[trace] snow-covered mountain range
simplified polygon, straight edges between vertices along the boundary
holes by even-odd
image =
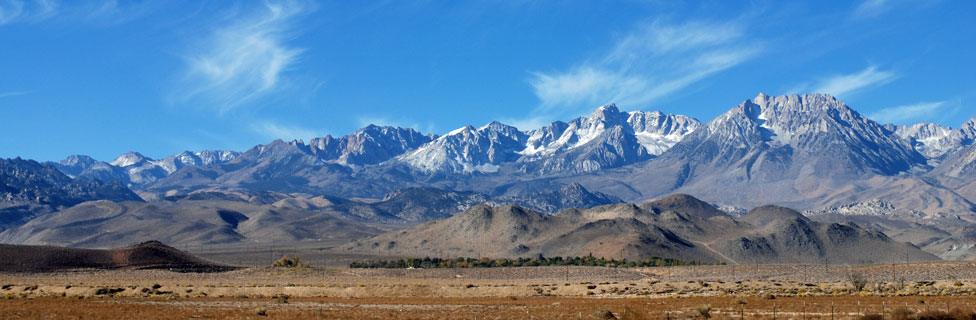
[[[237,157],[240,153],[233,151],[223,151],[206,150],[197,152],[184,151],[158,160],[149,158],[137,152],[126,152],[110,162],[99,161],[84,155],[73,155],[53,165],[70,177],[74,178],[93,179],[105,181],[121,181],[133,187],[141,187],[146,186],[166,177],[179,169],[189,166],[211,167],[225,163]]]
[[[312,139],[307,144],[299,140],[288,142],[294,149],[324,164],[336,164],[356,171],[371,166],[392,166],[405,165],[411,169],[424,174],[449,174],[495,173],[504,165],[518,167],[520,171],[542,174],[584,172],[620,166],[652,158],[661,153],[701,126],[700,122],[691,117],[644,111],[622,112],[613,104],[598,108],[588,117],[581,117],[567,122],[557,121],[539,129],[523,131],[496,121],[477,128],[469,125],[452,131],[442,136],[421,133],[409,128],[370,125],[348,135],[337,138],[330,136]],[[71,156],[55,165],[70,176],[106,180],[121,180],[136,188],[146,188],[186,166],[210,168],[230,162],[242,154],[234,151],[207,151],[196,152],[185,151],[157,161],[135,152],[128,152],[109,162],[102,162],[83,155]],[[246,153],[264,154],[265,146],[258,146]]]
[[[971,145],[976,138],[976,116],[965,123],[959,129],[954,129],[936,124],[930,123],[920,123],[912,125],[902,126],[888,124],[887,127],[900,137],[909,141],[915,149],[928,158],[938,161],[966,146]]]
[[[876,123],[833,97],[821,94],[779,96],[757,95],[705,124],[686,116],[650,111],[622,111],[612,104],[597,108],[589,115],[566,121],[557,121],[536,129],[524,131],[496,121],[480,126],[464,126],[440,136],[405,128],[370,125],[346,136],[317,138],[310,141],[276,141],[239,153],[231,151],[184,152],[155,161],[132,151],[106,163],[83,156],[72,156],[55,165],[69,176],[122,181],[142,193],[178,194],[206,188],[227,188],[365,197],[378,197],[406,187],[433,187],[456,190],[469,190],[498,196],[563,187],[573,183],[629,201],[646,200],[673,192],[690,193],[721,205],[749,207],[758,203],[776,203],[809,210],[879,199],[921,212],[940,213],[971,210],[976,192],[976,170],[971,169],[976,153],[976,117],[956,129],[925,123],[908,126]]]
[[[909,242],[944,257],[976,257],[976,250],[947,252],[948,245],[976,245],[967,238],[945,240],[948,236],[976,226],[976,116],[955,128],[926,123],[907,125],[882,124],[864,116],[838,99],[824,94],[773,96],[758,94],[706,123],[684,116],[652,111],[622,111],[612,104],[597,108],[592,114],[526,131],[498,122],[459,128],[443,135],[426,134],[413,129],[371,125],[341,137],[328,136],[307,142],[277,140],[242,151],[186,151],[156,160],[132,151],[107,162],[80,155],[43,166],[80,180],[116,181],[122,192],[124,183],[148,201],[177,201],[227,193],[288,195],[300,207],[315,197],[362,199],[373,209],[349,213],[358,218],[393,215],[404,221],[419,221],[450,216],[458,209],[482,202],[516,203],[547,212],[622,201],[642,203],[675,193],[688,194],[740,215],[759,205],[774,204],[805,210],[810,218],[832,223],[854,223],[884,232],[900,242]],[[38,198],[19,196],[16,225],[35,215]],[[427,212],[434,202],[440,211]]]

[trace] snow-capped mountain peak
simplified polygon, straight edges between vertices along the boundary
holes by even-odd
[[[927,158],[932,159],[936,159],[940,158],[947,153],[962,146],[962,136],[959,131],[947,127],[932,123],[919,123],[914,125],[902,126],[894,126],[894,133],[911,144],[913,148]]]
[[[687,135],[692,133],[702,125],[698,120],[687,116],[666,114],[659,111],[630,111],[627,121],[633,130],[640,144],[646,149],[649,154],[658,155],[664,152]]]
[[[760,94],[753,100],[748,100],[713,120],[680,143],[681,147],[669,148],[668,157],[674,159],[691,159],[702,162],[715,162],[716,167],[733,163],[752,166],[758,163],[742,160],[755,158],[767,152],[790,154],[798,159],[809,157],[829,165],[851,170],[850,174],[869,172],[892,174],[905,171],[924,163],[924,158],[878,123],[864,117],[830,95],[822,94],[789,95],[776,97]],[[770,163],[781,161],[769,156]]]
[[[963,140],[963,144],[968,145],[973,144],[976,139],[976,115],[970,119],[960,127],[959,132],[961,133]]]
[[[415,168],[428,172],[444,171],[456,173],[465,173],[480,172],[485,173],[496,172],[502,163],[513,161],[517,158],[516,152],[522,148],[528,136],[516,128],[497,122],[492,122],[477,129],[469,125],[452,131],[437,139],[399,157],[400,160]]]
[[[437,137],[422,134],[414,129],[384,126],[369,125],[351,134],[338,138],[327,136],[323,138],[316,138],[310,141],[308,148],[312,153],[321,159],[347,165],[369,165],[381,163],[431,141]]]
[[[153,160],[148,158],[137,152],[128,152],[121,155],[109,163],[114,166],[121,167],[127,167],[139,164],[148,161]]]
[[[620,118],[626,117],[626,113],[620,111],[615,104],[609,104],[600,107],[595,110],[590,114],[589,119],[593,122],[619,122]]]
[[[445,139],[449,136],[454,136],[466,134],[471,135],[478,131],[471,125],[466,125],[466,126],[453,130],[449,132],[440,138],[438,139]]]

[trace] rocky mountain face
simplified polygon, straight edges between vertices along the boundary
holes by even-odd
[[[894,241],[882,233],[863,229],[854,224],[825,224],[812,221],[792,209],[772,206],[756,208],[740,218],[721,215],[714,207],[701,205],[701,201],[685,195],[678,195],[639,207],[631,204],[608,205],[585,210],[565,210],[553,215],[546,215],[517,206],[476,206],[450,218],[427,223],[408,229],[389,232],[345,246],[343,251],[351,253],[380,253],[404,256],[476,256],[503,257],[560,256],[583,256],[591,254],[597,257],[639,259],[654,256],[711,262],[742,263],[829,263],[837,264],[903,261],[907,254],[913,261],[929,261],[937,258],[915,247]]]
[[[790,234],[803,234],[807,255],[831,248],[824,238],[854,236],[888,241],[868,229],[880,230],[898,242],[911,242],[943,257],[968,256],[953,248],[976,247],[969,236],[942,241],[976,223],[976,116],[956,130],[933,124],[902,126],[877,124],[831,96],[819,94],[772,97],[761,93],[705,124],[692,118],[658,112],[621,111],[614,105],[601,106],[589,115],[524,132],[496,121],[477,128],[469,125],[439,137],[404,128],[368,126],[341,138],[328,136],[310,141],[273,141],[239,153],[230,151],[182,152],[157,161],[131,151],[108,163],[83,156],[73,156],[40,170],[58,169],[79,188],[98,189],[118,181],[161,203],[188,201],[226,201],[256,204],[255,211],[297,210],[293,217],[313,212],[357,222],[404,225],[445,218],[486,203],[493,206],[516,205],[518,209],[480,211],[482,216],[511,215],[529,219],[513,228],[556,221],[559,227],[539,227],[540,232],[572,227],[575,232],[531,236],[535,239],[498,253],[572,252],[557,247],[562,244],[608,254],[679,254],[715,258],[714,250],[726,255],[714,261],[775,257],[776,261],[807,261],[797,258],[777,258],[794,244],[782,240]],[[71,205],[74,200],[58,205],[61,200],[127,199],[110,193],[80,192],[87,197],[65,196],[65,189],[43,187],[42,180],[33,180],[8,193],[2,220],[14,227],[42,213]],[[555,218],[548,216],[563,209],[645,201],[676,193],[691,194],[708,202],[697,203],[683,196],[667,197],[636,209],[622,205],[593,216],[617,215],[621,219]],[[750,209],[768,204],[804,209],[807,221],[769,207],[761,211],[789,222],[769,227],[750,222]],[[711,232],[738,236],[720,241],[702,235]],[[831,224],[867,226],[854,231]],[[284,229],[307,234],[296,225]],[[540,222],[528,212],[542,213]],[[687,223],[699,218],[709,223]],[[43,227],[63,226],[52,222]],[[243,239],[228,233],[228,239]],[[151,217],[151,205],[144,214]]]
[[[404,156],[400,160],[414,168],[427,172],[469,173],[473,172],[488,173],[510,170],[522,174],[526,173],[539,176],[597,171],[606,168],[612,168],[647,160],[664,151],[683,137],[697,129],[701,125],[697,120],[684,116],[642,111],[622,112],[613,104],[597,108],[589,117],[582,117],[566,122],[558,121],[541,128],[525,132],[497,122],[493,122],[480,128],[467,127],[456,130]]]
[[[370,125],[340,139],[329,136],[314,139],[307,144],[302,141],[277,141],[255,147],[243,153],[220,151],[184,152],[157,161],[135,152],[126,153],[108,164],[83,156],[73,156],[58,165],[67,174],[104,180],[120,180],[140,190],[163,192],[178,189],[187,192],[206,187],[242,187],[268,185],[284,187],[278,191],[296,191],[377,197],[397,189],[419,186],[454,187],[473,176],[481,175],[542,177],[595,171],[649,160],[701,126],[700,122],[690,117],[653,112],[621,112],[613,104],[596,109],[589,117],[581,117],[568,122],[555,122],[545,127],[527,132],[495,121],[478,128],[466,126],[442,136],[423,134],[412,129]],[[389,181],[379,186],[363,187],[350,185],[374,180]]]
[[[58,207],[68,207],[86,201],[94,199],[102,199],[114,201],[139,201],[140,198],[123,185],[117,182],[108,182],[104,183],[96,180],[77,180],[69,177],[60,172],[57,168],[31,160],[15,159],[0,159],[0,200],[4,203],[33,203]]]
[[[206,150],[198,152],[185,151],[159,160],[149,158],[137,152],[126,152],[110,162],[98,161],[88,156],[82,155],[72,155],[63,160],[52,164],[64,173],[74,178],[91,179],[103,181],[118,181],[138,189],[144,188],[164,178],[178,170],[189,166],[212,167],[232,160],[238,156],[239,152]]]
[[[861,115],[833,97],[821,94],[772,97],[761,94],[752,100],[747,100],[693,132],[655,159],[624,168],[572,178],[590,189],[623,196],[625,200],[648,199],[676,192],[693,194],[713,203],[749,208],[771,203],[809,209],[841,205],[874,199],[887,200],[902,208],[911,208],[934,215],[952,212],[973,212],[976,206],[964,197],[914,173],[926,170],[928,160],[902,139],[883,126]]]
[[[472,192],[461,192],[444,190],[433,188],[409,188],[395,191],[389,194],[380,201],[372,204],[377,210],[406,221],[413,222],[420,222],[447,218],[466,209],[489,201],[489,197],[484,195]]]
[[[518,205],[525,208],[539,212],[550,214],[555,213],[561,210],[571,208],[580,208],[584,209],[602,205],[622,203],[624,201],[614,196],[596,192],[592,192],[588,190],[581,185],[576,183],[572,183],[555,190],[541,190],[534,192],[523,193],[515,196],[504,196],[495,198],[491,203],[498,204],[507,204]]]
[[[403,128],[368,126],[342,138],[324,137],[309,143],[276,141],[250,149],[243,154],[214,152],[210,157],[186,152],[160,160],[148,159],[137,153],[124,154],[110,164],[78,158],[66,160],[62,168],[67,174],[111,180],[125,170],[130,185],[139,190],[160,195],[170,193],[185,194],[199,189],[228,188],[379,198],[396,190],[421,186],[493,194],[502,187],[505,196],[536,191],[540,188],[556,190],[575,183],[630,201],[652,198],[675,192],[694,194],[724,206],[748,208],[768,203],[793,206],[809,210],[879,199],[929,214],[938,215],[975,210],[969,179],[954,177],[973,161],[958,154],[976,138],[976,118],[954,130],[926,123],[913,126],[879,125],[829,95],[795,95],[775,97],[760,94],[705,124],[684,116],[642,111],[622,112],[613,105],[602,106],[587,116],[525,132],[495,121],[479,128],[467,126],[438,137]]]
[[[61,209],[67,208],[86,201],[103,199],[114,201],[141,201],[141,198],[117,181],[103,183],[97,180],[77,180],[67,176],[53,166],[34,161],[16,158],[14,159],[0,159],[0,230],[17,226],[39,215]]]
[[[436,135],[426,135],[409,128],[369,125],[349,135],[338,138],[334,138],[330,135],[323,138],[317,138],[310,141],[308,145],[309,151],[323,160],[352,165],[368,165],[380,163],[386,161],[402,154],[409,150],[415,149],[435,139]]]
[[[72,155],[61,161],[51,164],[70,177],[74,178],[91,179],[103,181],[114,181],[129,182],[128,172],[121,168],[102,161],[98,161],[88,156],[82,155]]]
[[[927,158],[932,159],[939,159],[963,146],[960,131],[936,124],[930,123],[919,123],[913,125],[905,126],[887,125],[895,134],[911,143],[912,147],[921,154]]]
[[[899,208],[889,201],[878,199],[871,200],[832,207],[827,207],[816,210],[807,210],[803,212],[805,216],[812,216],[830,214],[853,216],[883,216],[891,217],[898,216],[914,218],[920,218],[924,216],[924,213],[917,210]]]
[[[647,160],[665,151],[684,137],[700,127],[701,123],[691,117],[664,114],[660,112],[622,112],[613,104],[597,108],[589,117],[580,117],[567,123],[555,122],[545,127],[528,132],[529,137],[524,148],[519,152],[518,167],[520,172],[541,174],[590,172],[606,168],[612,168]]]
[[[860,175],[866,173],[891,175],[906,171],[925,162],[922,156],[893,137],[882,125],[864,117],[833,97],[821,94],[772,97],[761,93],[753,100],[749,100],[711,121],[703,128],[676,145],[662,156],[665,161],[691,160],[713,167],[723,168],[730,167],[740,170],[739,174],[747,179],[775,178],[780,168],[807,169],[821,174],[842,175]]]
[[[492,122],[479,128],[468,126],[452,131],[421,147],[405,154],[397,160],[426,173],[446,172],[451,173],[470,173],[474,172],[487,173],[497,172],[500,164],[513,161],[517,158],[516,152],[522,148],[527,138],[526,134],[513,127],[496,122]]]
[[[958,129],[953,130],[951,128],[930,123],[920,123],[906,126],[892,125],[885,125],[897,135],[910,142],[917,151],[933,161],[933,165],[937,166],[938,162],[965,147],[973,144],[976,139],[976,116],[966,122]]]

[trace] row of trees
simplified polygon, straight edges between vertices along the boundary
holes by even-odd
[[[473,258],[462,258],[450,259],[425,257],[394,260],[373,260],[351,263],[350,268],[476,268],[509,267],[554,266],[596,266],[620,268],[700,265],[700,262],[666,258],[652,257],[648,259],[638,260],[594,258],[592,255],[583,257],[545,257],[541,255],[534,258],[517,258],[513,259],[503,258],[494,259],[486,258],[477,259]]]

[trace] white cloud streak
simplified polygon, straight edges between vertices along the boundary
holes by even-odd
[[[34,22],[43,20],[48,18],[55,14],[59,6],[58,3],[52,0],[36,0],[32,1],[14,0],[0,0],[0,25],[3,25],[16,22]]]
[[[192,53],[187,56],[187,70],[177,94],[179,100],[184,103],[213,106],[221,114],[248,104],[268,95],[280,87],[285,79],[284,74],[298,61],[303,50],[287,45],[295,19],[307,10],[303,5],[293,2],[282,3],[267,3],[259,12],[235,19],[215,29],[205,42],[201,51]]]
[[[143,17],[149,14],[157,7],[163,5],[164,2],[154,1],[126,1],[120,4],[117,0],[108,0],[98,5],[86,7],[79,11],[85,21],[98,25],[104,25],[109,26],[123,24]]]
[[[96,26],[112,26],[135,20],[145,16],[157,7],[164,6],[163,2],[157,1],[126,1],[120,4],[117,0],[107,0],[98,2],[90,1],[27,0],[0,0],[0,26],[13,23],[39,23],[54,20],[76,24],[80,24]]]
[[[838,97],[842,97],[854,93],[863,89],[871,88],[883,85],[895,80],[898,76],[895,72],[878,70],[875,66],[870,66],[856,73],[837,75],[820,81],[815,87],[814,92],[819,93],[826,93]]]
[[[885,12],[889,7],[889,0],[863,0],[854,10],[851,14],[853,18],[869,18],[878,16]]]
[[[872,119],[880,123],[891,123],[904,124],[921,122],[921,119],[929,119],[937,117],[939,110],[947,103],[944,101],[936,102],[925,102],[882,109],[868,115],[868,118]]]
[[[0,98],[3,98],[21,96],[26,95],[32,93],[32,91],[12,91],[8,92],[0,92]]]
[[[617,42],[612,49],[594,62],[583,62],[564,71],[548,72],[531,72],[529,82],[540,103],[528,120],[520,121],[526,125],[536,124],[545,119],[572,114],[580,114],[593,107],[613,102],[625,106],[642,105],[676,92],[709,77],[750,60],[761,54],[764,49],[762,43],[743,38],[745,26],[738,22],[713,22],[695,21],[682,24],[668,24],[658,20],[640,26]]]
[[[283,125],[275,122],[267,121],[255,123],[251,126],[251,130],[269,139],[281,139],[285,141],[299,139],[306,141],[312,140],[312,138],[324,136],[324,130],[318,130],[292,125]]]

